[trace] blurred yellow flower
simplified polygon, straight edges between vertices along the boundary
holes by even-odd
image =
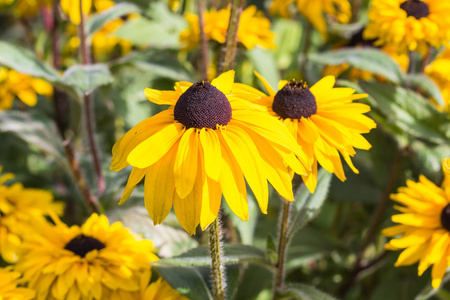
[[[241,14],[237,38],[247,49],[253,49],[256,45],[265,49],[277,47],[273,41],[274,37],[274,33],[270,31],[270,21],[264,15],[262,11],[257,11],[257,7],[253,5],[246,8]],[[230,15],[230,8],[218,10],[213,10],[205,12],[205,26],[204,31],[208,40],[214,40],[220,43],[225,43]],[[197,47],[200,41],[200,32],[198,16],[193,14],[186,13],[185,17],[189,24],[189,28],[181,32],[180,37],[180,41],[185,50],[191,50]]]
[[[159,259],[154,253],[152,241],[140,240],[119,222],[110,225],[107,216],[92,214],[81,227],[77,226],[68,227],[57,218],[53,218],[55,225],[44,223],[35,226],[33,234],[28,235],[23,243],[20,258],[16,266],[17,270],[23,272],[23,280],[33,289],[37,292],[37,300],[51,299],[58,300],[99,299],[132,299],[134,293],[139,291],[141,274],[150,269],[150,263]]]
[[[0,0],[0,9],[6,9],[11,8],[14,15],[17,17],[25,18],[32,17],[39,13],[40,9],[43,7],[48,7],[52,4],[51,0],[16,0],[18,1],[10,0]]]
[[[434,101],[431,102],[435,105],[441,110],[447,113],[450,113],[450,49],[446,49],[436,57],[436,59],[429,65],[425,69],[425,73],[437,84],[441,91],[444,100],[444,104],[443,106]]]
[[[151,271],[149,270],[143,273],[140,279],[140,291],[133,293],[132,297],[125,298],[128,300],[190,300],[183,296],[175,290],[165,281],[161,278],[150,284],[149,283],[151,275]]]
[[[353,103],[351,101],[367,97],[367,94],[354,94],[356,90],[349,88],[334,88],[335,80],[333,76],[324,77],[309,89],[305,82],[293,80],[289,81],[283,80],[278,83],[278,91],[274,90],[262,76],[255,72],[265,87],[269,96],[253,88],[237,84],[235,91],[240,92],[248,91],[260,96],[253,102],[267,108],[269,114],[280,120],[292,134],[305,152],[312,167],[312,172],[301,177],[312,194],[315,190],[317,182],[317,162],[329,172],[334,174],[342,181],[346,180],[340,156],[340,154],[355,173],[360,173],[353,165],[351,159],[356,153],[354,148],[366,150],[371,149],[371,144],[361,135],[376,127],[376,123],[372,119],[362,114],[370,111],[370,106],[360,103]]]
[[[11,109],[15,97],[17,96],[21,101],[29,106],[34,106],[37,102],[37,94],[44,95],[48,97],[52,96],[53,92],[53,87],[45,81],[41,79],[34,78],[28,75],[22,74],[12,70],[0,66],[0,110]]]
[[[271,14],[279,14],[283,17],[290,17],[289,5],[295,2],[298,10],[318,31],[324,39],[327,39],[327,29],[325,15],[341,23],[347,23],[350,21],[351,13],[351,6],[348,0],[273,0],[270,10]]]
[[[14,177],[12,173],[8,173],[0,176],[0,254],[4,260],[11,263],[17,261],[17,251],[24,236],[29,235],[33,230],[36,223],[43,223],[47,222],[44,216],[55,214],[62,216],[64,204],[53,202],[53,195],[49,192],[44,190],[25,188],[20,183],[16,183],[10,186],[3,185],[6,181]],[[0,173],[2,169],[0,166]]]
[[[430,45],[437,48],[447,45],[450,40],[450,20],[447,15],[450,15],[450,2],[438,0],[372,0],[369,12],[369,23],[366,27],[364,34],[364,39],[377,39],[374,46],[388,45],[392,45],[396,46],[399,53],[416,50],[424,56],[427,52]]]
[[[421,276],[431,265],[432,288],[437,289],[440,285],[443,277],[449,265],[450,251],[450,180],[445,180],[440,188],[421,174],[417,183],[411,180],[407,180],[407,187],[400,187],[397,194],[392,194],[390,198],[403,206],[397,205],[393,207],[401,213],[392,216],[392,221],[400,224],[384,229],[382,232],[384,236],[393,237],[384,247],[389,250],[402,250],[395,264],[396,267],[401,266],[407,266],[419,262],[418,269],[418,275]]]
[[[80,7],[81,4],[82,6],[82,11],[84,16],[86,17],[89,13],[91,9],[92,4],[92,0],[61,0],[60,5],[61,3],[61,8],[65,14],[69,17],[72,23],[76,25],[80,24],[81,20]]]
[[[287,170],[286,164],[293,168],[298,174],[306,174],[309,168],[308,159],[285,127],[262,108],[249,102],[250,98],[255,96],[245,92],[234,91],[234,71],[228,71],[210,82],[200,81],[193,84],[188,82],[176,82],[174,91],[145,90],[146,97],[154,103],[169,105],[168,109],[139,123],[118,140],[112,150],[111,170],[119,171],[129,165],[133,167],[120,203],[124,203],[129,197],[133,189],[145,176],[144,195],[145,205],[155,225],[161,223],[167,216],[173,206],[177,218],[182,227],[191,235],[195,233],[196,227],[200,224],[203,230],[216,219],[221,203],[222,194],[233,212],[242,220],[248,220],[248,212],[246,181],[250,187],[263,213],[267,213],[268,203],[268,181],[285,198],[293,202],[291,179]]]
[[[14,271],[12,267],[7,267],[5,268],[0,268],[0,300],[28,300],[35,299],[35,292],[29,288],[21,287],[17,287],[20,281],[19,277],[20,279],[21,273]]]

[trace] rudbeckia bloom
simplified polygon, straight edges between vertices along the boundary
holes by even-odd
[[[335,19],[341,23],[347,23],[350,21],[351,13],[351,7],[348,0],[273,0],[270,10],[271,14],[279,14],[286,18],[290,17],[289,6],[290,4],[295,2],[299,11],[316,29],[323,37],[325,40],[327,37],[327,29],[325,15],[327,15]]]
[[[21,256],[16,266],[17,270],[23,272],[23,279],[37,294],[36,300],[47,299],[64,300],[93,299],[132,299],[133,293],[139,291],[141,274],[150,269],[150,263],[158,259],[154,252],[152,242],[147,240],[139,240],[119,222],[110,224],[105,215],[92,214],[81,227],[77,226],[68,227],[57,218],[53,218],[55,225],[48,223],[43,223],[35,227],[35,232],[27,236],[23,243]]]
[[[436,59],[429,65],[425,69],[425,73],[437,84],[441,91],[444,101],[444,105],[441,105],[434,101],[431,102],[439,109],[447,113],[450,113],[450,50],[446,49],[436,57]]]
[[[446,178],[440,188],[421,174],[417,183],[411,180],[406,181],[407,187],[400,187],[397,194],[392,194],[391,199],[401,204],[393,207],[401,213],[392,216],[392,221],[399,224],[383,230],[382,234],[389,237],[395,237],[386,244],[385,248],[389,250],[403,250],[400,254],[395,264],[396,267],[411,265],[419,261],[418,270],[419,277],[431,266],[432,286],[434,289],[438,288],[449,264],[450,251],[450,176],[447,173]]]
[[[140,282],[141,287],[140,292],[133,293],[132,297],[125,298],[128,300],[181,300],[190,300],[185,297],[172,288],[168,283],[161,278],[150,284],[149,285],[149,281],[151,276],[151,270],[145,272],[141,277]]]
[[[127,200],[135,186],[145,177],[145,205],[155,225],[163,221],[173,206],[179,223],[188,233],[193,234],[198,224],[204,229],[216,219],[220,206],[222,194],[234,213],[243,220],[248,220],[247,192],[244,177],[254,194],[262,212],[266,214],[268,203],[267,179],[283,197],[293,201],[291,182],[285,163],[299,173],[304,175],[309,167],[306,156],[283,125],[265,112],[263,108],[247,101],[253,94],[233,92],[234,71],[228,71],[210,82],[203,81],[194,83],[184,82],[176,82],[174,91],[145,90],[146,97],[153,103],[171,105],[168,109],[138,124],[114,144],[111,170],[119,171],[131,164],[133,168],[123,195],[120,204]]]
[[[3,185],[6,181],[14,177],[10,172],[0,177],[0,255],[6,261],[11,263],[17,261],[17,252],[23,237],[33,231],[33,229],[36,223],[43,223],[47,222],[45,216],[53,214],[62,215],[63,211],[63,204],[59,203],[53,202],[53,195],[48,191],[36,189],[26,188],[20,183],[16,183],[10,186]],[[0,165],[0,172],[3,170]]]
[[[377,39],[375,46],[389,44],[396,45],[398,53],[415,50],[423,55],[427,52],[429,46],[438,47],[448,44],[450,37],[450,20],[448,16],[450,13],[450,2],[437,0],[372,0],[369,12],[369,23],[364,32],[364,39]]]
[[[15,95],[24,103],[29,106],[34,106],[37,102],[37,93],[49,97],[53,94],[53,87],[45,81],[41,79],[34,78],[30,76],[16,72],[15,70],[11,70],[0,66],[0,110],[11,109]]]
[[[12,267],[5,268],[0,268],[0,299],[5,300],[29,300],[34,299],[35,295],[34,291],[28,288],[22,287],[18,287],[19,279],[21,275],[19,272],[14,271]]]
[[[270,21],[264,15],[262,11],[257,11],[257,7],[253,5],[246,8],[241,14],[237,36],[238,41],[242,43],[247,49],[253,49],[256,45],[266,49],[277,47],[273,41],[274,37],[274,33],[270,31]],[[225,9],[206,11],[204,16],[205,24],[204,30],[207,39],[216,41],[220,43],[225,43],[230,16],[230,8]],[[198,16],[193,14],[186,13],[185,17],[189,24],[189,29],[182,31],[180,35],[180,41],[185,50],[191,50],[197,47],[200,41],[200,32]]]
[[[269,114],[280,120],[290,131],[307,155],[312,166],[312,172],[306,175],[302,175],[303,180],[310,191],[314,192],[317,182],[317,162],[329,172],[334,174],[342,181],[346,180],[340,157],[340,154],[354,172],[358,173],[350,158],[355,155],[355,148],[367,150],[372,147],[361,134],[367,133],[376,126],[375,122],[362,114],[370,111],[370,106],[359,103],[352,103],[353,100],[365,98],[367,94],[354,94],[355,90],[350,88],[334,88],[335,80],[334,76],[326,76],[310,88],[305,82],[293,80],[289,81],[283,80],[278,83],[278,91],[274,90],[262,76],[255,72],[257,76],[262,82],[269,95],[263,93],[253,88],[244,85],[236,84],[236,91],[247,91],[259,96],[253,102],[267,108]]]

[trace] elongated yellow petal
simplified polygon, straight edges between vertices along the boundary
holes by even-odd
[[[185,198],[192,190],[195,182],[197,173],[197,160],[199,153],[198,144],[198,139],[199,139],[197,131],[195,128],[190,128],[185,131],[180,140],[178,149],[176,156],[173,170],[174,174],[175,182],[175,186],[177,193],[181,198]]]
[[[198,175],[202,183],[199,188],[198,195],[202,198],[201,203],[202,203],[200,221],[200,225],[203,231],[216,219],[220,208],[221,202],[222,192],[219,183],[210,179],[206,175],[204,171],[201,171],[202,175]]]
[[[119,205],[121,205],[127,201],[136,185],[141,181],[145,174],[145,169],[141,169],[134,167],[132,170],[130,175],[126,186],[122,196],[120,200]]]
[[[278,83],[278,90],[280,90],[290,81],[284,80],[280,80]]]
[[[167,154],[163,156],[160,160],[147,169],[144,188],[144,195],[145,205],[148,212],[153,221],[154,225],[160,224],[167,216],[171,210],[175,192],[175,183],[173,169],[175,158],[179,145],[179,142],[171,148]]]
[[[200,218],[202,206],[202,199],[201,195],[198,195],[198,188],[196,187],[186,198],[182,199],[179,197],[177,193],[174,193],[174,201],[173,203],[174,209],[177,219],[182,227],[192,236],[195,232],[196,228],[200,222]],[[198,185],[202,186],[202,183],[198,181]]]
[[[431,274],[432,278],[432,287],[435,289],[439,288],[439,287],[446,272],[448,265],[448,259],[446,259],[448,256],[448,249],[441,249],[443,250],[441,259],[433,265]]]
[[[153,89],[147,88],[145,90],[145,95],[148,100],[156,104],[162,105],[166,104],[167,105],[175,105],[177,101],[181,94],[175,91],[161,91]]]
[[[261,81],[265,88],[267,92],[270,96],[274,96],[276,93],[275,91],[270,85],[258,72],[254,71],[255,74],[260,81]]]
[[[151,165],[160,159],[173,145],[183,134],[185,130],[183,125],[179,123],[174,123],[169,125],[168,125],[141,143],[133,149],[130,153],[127,158],[127,162],[131,165],[140,168],[145,168]]]
[[[246,180],[253,192],[263,213],[267,213],[268,199],[268,191],[267,180],[265,175],[267,172],[261,158],[258,150],[254,144],[250,136],[242,129],[236,126],[228,125],[226,131],[223,131],[219,137],[223,137],[223,141],[222,144],[227,145],[231,151],[244,175]]]
[[[232,89],[234,81],[235,71],[231,70],[221,74],[221,75],[211,81],[211,85],[215,86],[218,89],[224,94],[228,94]]]
[[[301,175],[303,181],[310,192],[310,193],[314,193],[317,185],[317,175],[318,169],[317,164],[317,160],[314,160],[311,168],[312,168],[311,172],[306,175]]]
[[[335,83],[335,77],[333,76],[326,76],[319,81],[310,88],[310,92],[314,95],[316,99],[320,99],[322,95],[324,95],[330,91],[333,87]]]
[[[405,233],[402,237],[395,239],[391,240],[390,243],[393,246],[397,248],[405,248],[413,246],[418,244],[422,244],[431,239],[432,235],[434,231],[429,229],[418,229],[411,232],[409,232]]]
[[[26,90],[22,90],[17,93],[17,96],[21,101],[29,106],[35,106],[37,102],[37,96],[35,92],[29,89],[24,89]]]
[[[420,244],[412,246],[402,251],[397,260],[395,263],[395,266],[407,266],[415,263],[420,260],[421,256],[422,257],[426,250],[428,245],[426,243],[424,244]]]
[[[225,145],[222,148],[222,170],[219,181],[224,196],[227,202],[231,209],[240,219],[244,221],[248,220],[248,208],[246,187],[245,185],[244,176],[237,163]]]
[[[200,141],[203,152],[205,169],[208,177],[215,181],[219,180],[221,169],[221,164],[217,163],[221,158],[221,145],[217,135],[214,130],[206,129],[202,129],[200,132]]]

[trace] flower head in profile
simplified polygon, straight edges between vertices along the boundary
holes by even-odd
[[[17,252],[23,237],[33,231],[33,229],[36,223],[43,223],[47,222],[44,216],[55,214],[62,215],[64,205],[53,201],[53,195],[48,191],[38,189],[24,188],[21,183],[15,183],[10,186],[5,185],[6,181],[15,177],[10,172],[0,176],[0,255],[6,261],[11,263],[17,260]],[[0,172],[3,170],[0,165]]]
[[[14,271],[12,267],[7,267],[5,268],[0,268],[0,295],[2,300],[28,300],[35,299],[35,292],[31,289],[23,287],[19,287],[20,279],[21,275],[20,272]]]
[[[14,100],[16,96],[24,103],[29,106],[34,106],[37,102],[37,94],[43,95],[49,97],[53,94],[53,87],[45,81],[41,79],[31,77],[31,76],[19,73],[17,71],[8,69],[0,66],[0,110],[11,109]]]
[[[264,15],[262,11],[257,11],[257,7],[253,5],[246,8],[241,14],[237,36],[238,41],[242,43],[247,49],[251,49],[257,46],[267,49],[277,47],[273,41],[274,37],[274,33],[270,31],[270,21]],[[216,41],[220,43],[225,43],[230,15],[230,8],[226,8],[218,11],[214,10],[208,11],[204,14],[205,24],[204,30],[207,39]],[[197,47],[200,41],[200,32],[198,16],[197,15],[186,13],[185,17],[189,24],[189,28],[181,32],[180,37],[180,41],[185,50],[191,50]]]
[[[322,36],[325,40],[327,37],[327,27],[326,16],[327,16],[341,23],[347,23],[350,21],[351,13],[351,7],[348,0],[273,0],[270,10],[271,14],[279,14],[283,17],[287,18],[291,16],[289,6],[295,2],[298,10],[316,29]]]
[[[446,49],[438,55],[434,61],[429,65],[425,69],[425,73],[437,84],[441,91],[444,100],[444,104],[442,105],[433,100],[432,103],[439,109],[447,113],[450,113],[450,49]]]
[[[447,44],[450,40],[450,20],[448,16],[450,13],[450,2],[446,1],[434,0],[372,0],[369,12],[369,23],[364,32],[365,39],[377,39],[374,46],[389,45],[395,45],[399,53],[416,50],[423,55],[427,53],[429,46],[439,47]]]
[[[342,156],[346,162],[354,172],[358,173],[351,160],[355,153],[355,148],[367,150],[372,147],[362,134],[367,133],[376,126],[375,121],[362,114],[370,111],[370,106],[360,103],[352,103],[353,100],[365,98],[367,94],[354,94],[356,90],[349,88],[334,88],[335,80],[333,76],[326,76],[310,88],[305,82],[293,80],[289,81],[283,80],[278,83],[278,92],[273,89],[263,77],[256,73],[257,77],[261,80],[269,95],[263,93],[253,88],[242,85],[236,84],[235,91],[247,91],[260,96],[253,102],[267,108],[269,114],[280,120],[290,131],[307,155],[312,166],[312,172],[302,176],[303,180],[310,191],[314,192],[317,182],[317,162],[329,172],[334,174],[342,181],[346,180],[340,156]]]
[[[418,262],[418,275],[420,276],[431,266],[432,287],[435,289],[439,287],[449,264],[450,251],[450,176],[448,173],[440,188],[421,174],[417,183],[411,180],[406,181],[407,186],[398,188],[398,194],[392,194],[390,198],[400,204],[393,207],[401,213],[392,216],[392,221],[399,224],[382,230],[383,235],[394,238],[389,241],[384,247],[389,250],[402,250],[395,264],[396,267],[412,265]],[[444,161],[443,166],[448,162]]]
[[[105,215],[92,214],[81,227],[77,226],[68,227],[57,218],[53,218],[56,224],[43,223],[35,227],[35,232],[26,238],[22,247],[22,254],[16,266],[17,270],[23,272],[23,279],[37,294],[36,299],[53,299],[57,300],[72,299],[132,299],[133,294],[140,291],[140,279],[142,273],[149,270],[151,261],[159,260],[154,253],[152,241],[140,240],[119,222],[110,224]]]
[[[287,164],[298,173],[305,174],[309,168],[308,161],[304,153],[284,126],[260,107],[247,101],[255,95],[233,91],[234,71],[228,71],[210,82],[202,81],[194,83],[184,82],[176,82],[174,91],[161,91],[147,88],[145,92],[147,98],[154,103],[170,105],[168,109],[139,123],[114,144],[111,170],[119,171],[131,164],[133,168],[120,203],[125,202],[136,185],[145,177],[145,205],[154,224],[159,224],[165,219],[173,206],[179,222],[188,233],[193,234],[198,224],[204,229],[216,219],[220,207],[222,194],[233,212],[243,220],[248,220],[248,211],[246,181],[252,190],[263,213],[267,213],[268,199],[268,189],[267,180],[286,199],[293,201],[291,182],[286,166]]]

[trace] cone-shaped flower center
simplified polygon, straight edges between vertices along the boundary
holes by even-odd
[[[308,118],[309,117],[317,112],[317,106],[316,101],[314,95],[310,91],[305,82],[291,81],[282,88],[282,89],[278,91],[274,98],[272,106],[273,111],[278,114],[281,118],[286,119],[286,118],[299,119],[302,117]]]
[[[174,109],[174,119],[178,121],[188,128],[207,128],[216,129],[217,125],[226,126],[231,119],[232,115],[232,109],[230,103],[225,95],[218,89],[209,83],[204,81],[203,81],[195,83],[184,92],[179,98]]]
[[[416,18],[417,19],[419,19],[423,17],[427,17],[429,14],[429,8],[427,4],[419,0],[408,0],[402,3],[401,2],[400,8],[407,12],[407,17],[412,16]]]
[[[450,231],[450,204],[446,205],[448,206],[445,206],[441,213],[441,221],[442,227],[449,231]]]
[[[95,249],[98,250],[105,248],[105,245],[101,242],[95,238],[81,234],[80,234],[67,243],[64,249],[69,250],[78,255],[81,257],[83,257],[89,252]]]

